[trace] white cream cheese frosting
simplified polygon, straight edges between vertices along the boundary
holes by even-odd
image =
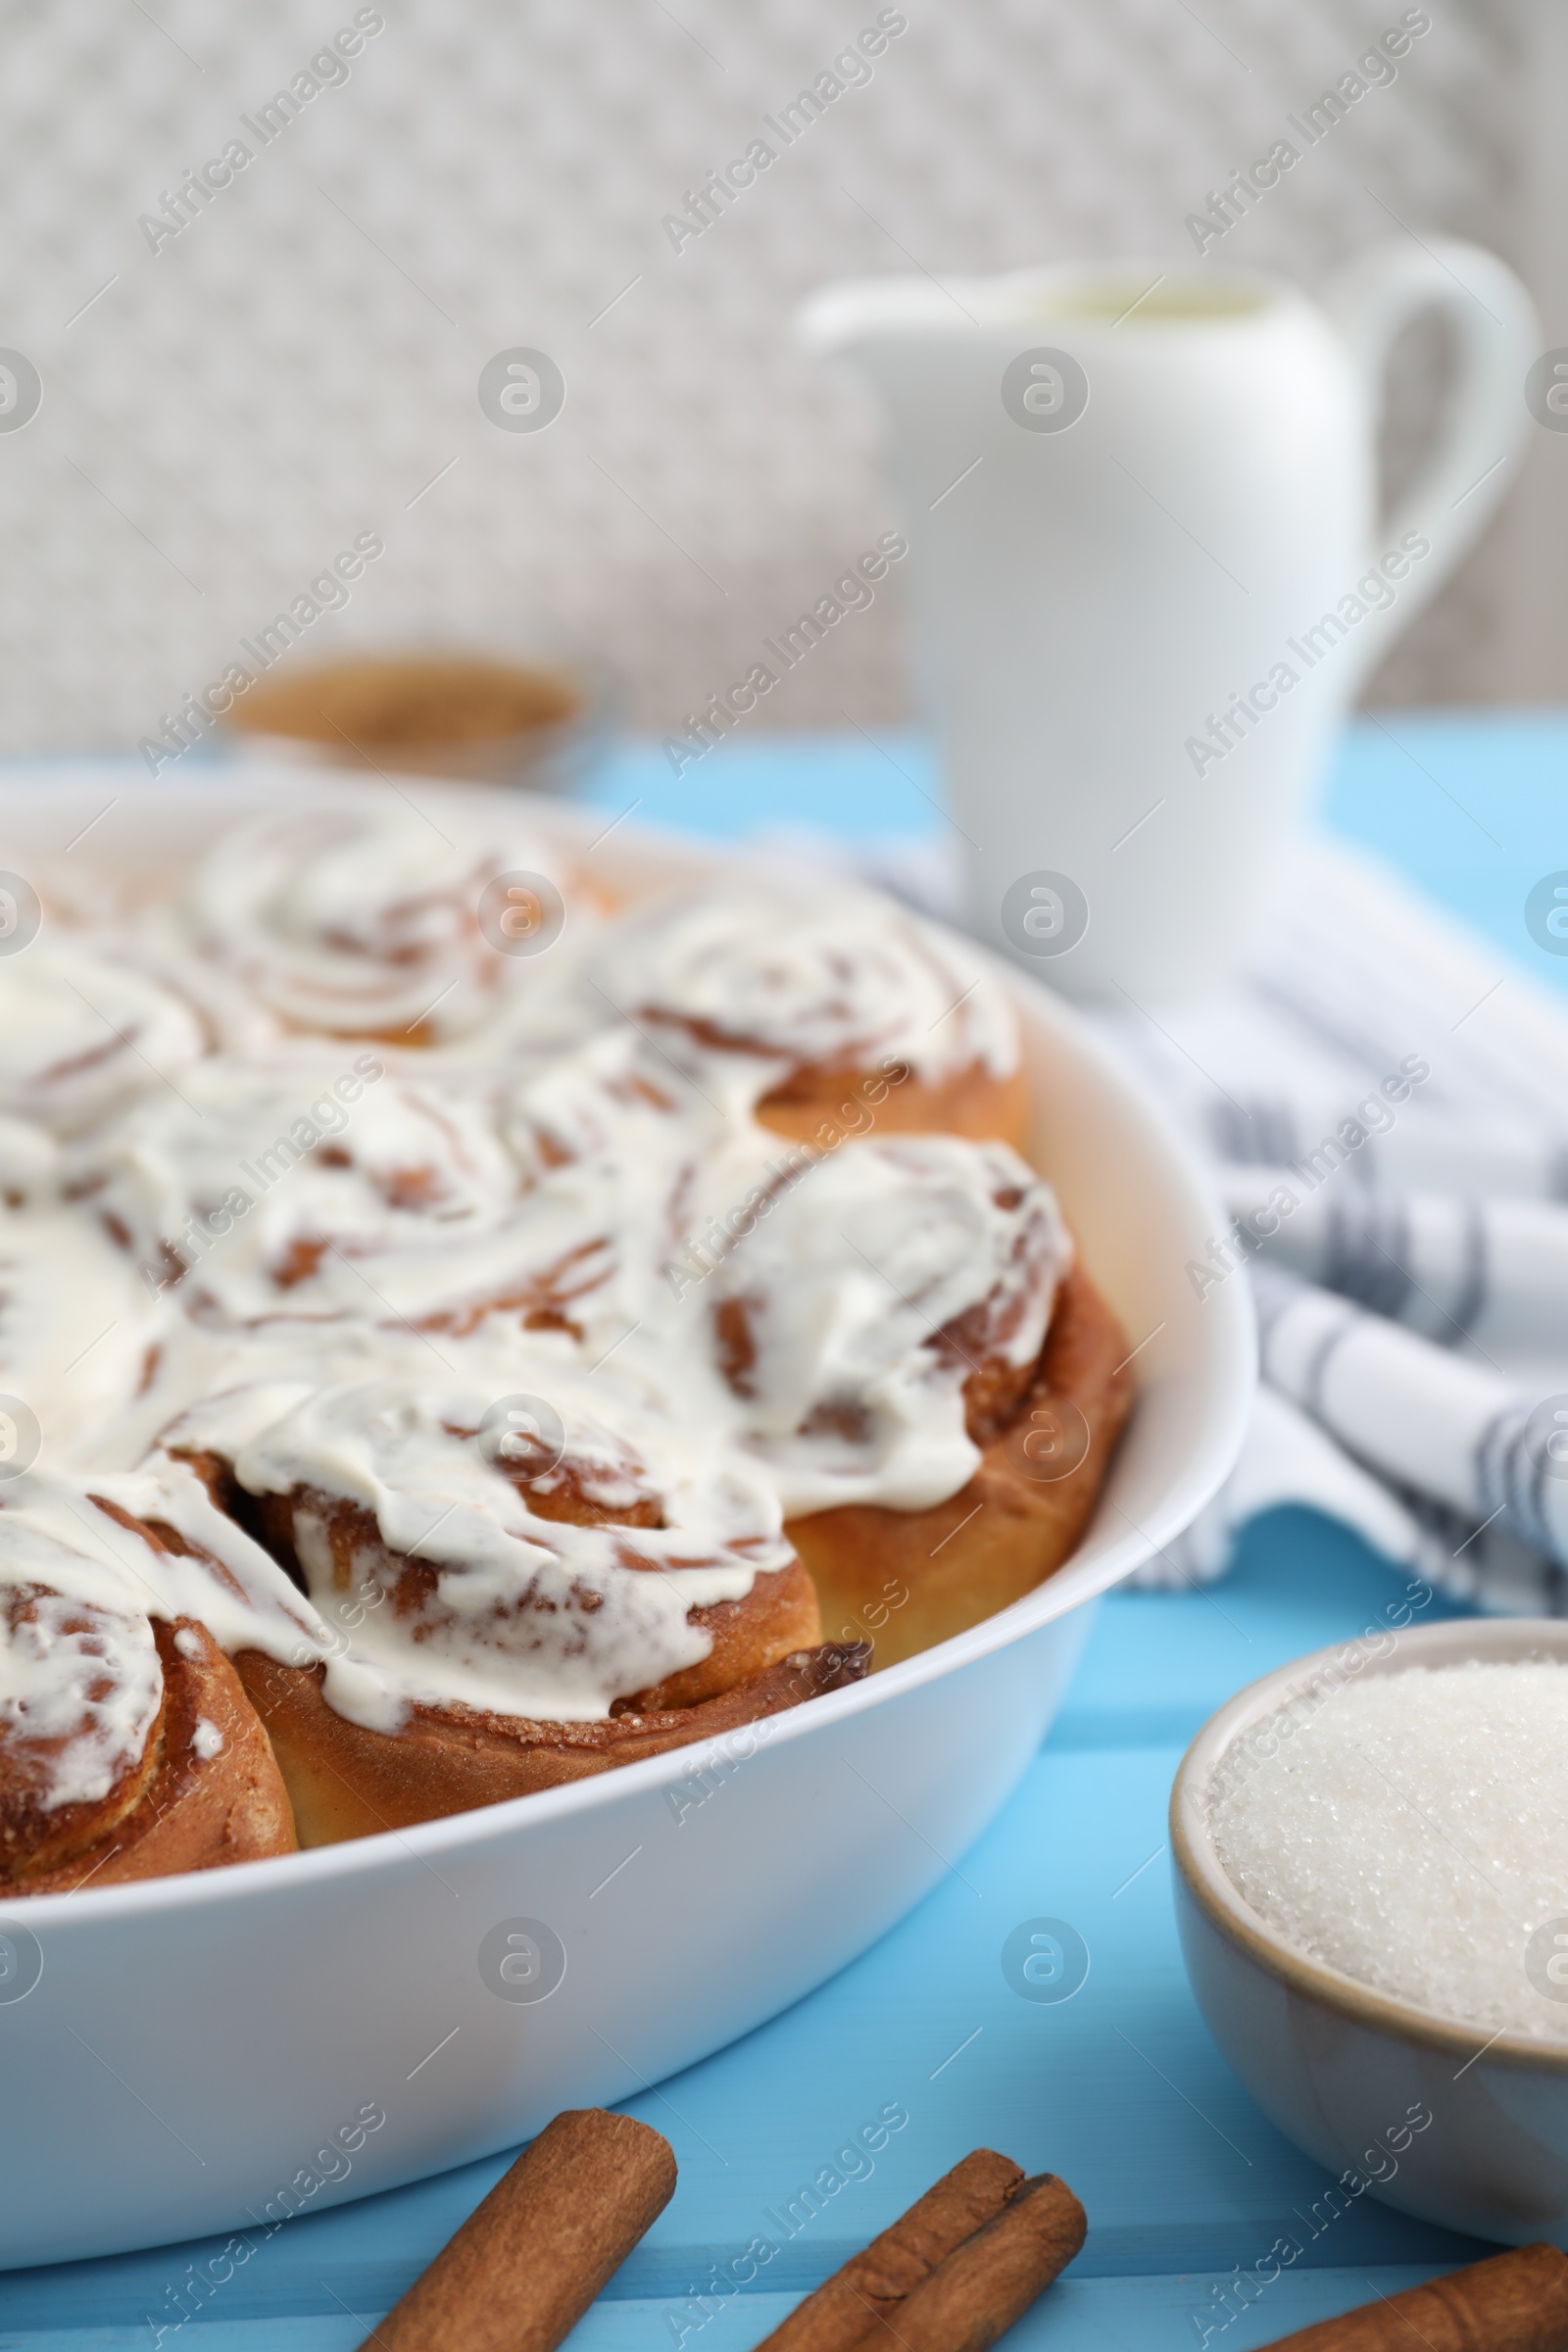
[[[0,967],[20,1028],[0,1052],[0,1391],[36,1418],[38,1462],[20,1479],[0,1460],[0,1583],[21,1589],[31,1543],[87,1548],[68,1592],[132,1617],[198,1616],[223,1646],[324,1667],[329,1702],[360,1722],[389,1729],[415,1699],[583,1722],[708,1654],[692,1610],[742,1596],[792,1558],[784,1519],[851,1500],[917,1510],[959,1490],[979,1458],[965,1429],[965,1386],[976,1361],[1025,1367],[1038,1355],[1070,1248],[1049,1188],[1005,1146],[880,1134],[869,1099],[858,1133],[834,1146],[793,1144],[757,1123],[758,1102],[791,1072],[906,1069],[925,1079],[1016,1067],[1015,1020],[1005,995],[961,944],[867,892],[755,881],[620,911],[503,811],[492,838],[393,806],[368,793],[351,810],[289,807],[225,838],[167,902],[119,917],[114,943],[56,922]],[[577,1525],[534,1506],[477,1435],[521,1395],[562,1425],[570,1463],[658,1498],[624,1524]],[[558,877],[574,945],[516,959],[495,950],[476,909],[492,879],[519,867]],[[248,1529],[272,1495],[298,1496],[299,1583]],[[146,1066],[94,1055],[74,1075],[71,1049],[117,1008]],[[417,1612],[391,1606],[386,1559],[411,1555],[430,1571]],[[251,1499],[231,1518],[184,1457],[211,1452]],[[364,1558],[344,1588],[334,1508],[364,1514]],[[211,976],[212,1016],[159,973]],[[139,1543],[124,1519],[179,1531],[174,1548]],[[118,990],[88,1014],[77,982]]]
[[[963,943],[872,893],[834,881],[812,887],[794,880],[772,888],[737,882],[651,905],[612,928],[584,960],[583,989],[612,1014],[654,1027],[665,1049],[687,1059],[739,1052],[779,1073],[795,1068],[858,1072],[902,1059],[922,1079],[938,1080],[977,1061],[999,1077],[1017,1067],[1017,1030],[1009,1004]]]
[[[407,1377],[310,1392],[235,1446],[217,1416],[196,1415],[182,1436],[230,1446],[235,1473],[247,1493],[293,1497],[296,1552],[313,1601],[328,1623],[348,1633],[353,1658],[383,1676],[384,1696],[363,1691],[342,1711],[386,1730],[408,1698],[495,1708],[497,1683],[506,1685],[506,1711],[563,1721],[603,1719],[614,1699],[700,1662],[711,1643],[688,1612],[748,1594],[757,1576],[791,1562],[776,1494],[756,1464],[694,1425],[654,1412],[622,1385],[518,1351],[513,1413],[486,1389]],[[550,1514],[551,1493],[565,1483],[605,1518],[586,1524]],[[519,1431],[545,1421],[530,1448],[540,1474],[526,1490],[507,1471],[513,1454],[526,1466],[530,1449]],[[414,1598],[398,1588],[410,1560],[426,1572]]]
[[[0,1582],[0,1745],[9,1781],[22,1787],[44,1814],[74,1803],[101,1801],[141,1761],[162,1705],[164,1680],[150,1620],[132,1595],[74,1589],[100,1580],[79,1574],[80,1555],[33,1528],[19,1542],[10,1523],[0,1517],[0,1544],[6,1571]]]
[[[23,950],[0,957],[0,1112],[57,1134],[71,1134],[174,1079],[206,1051],[208,1040],[194,1003],[107,945],[98,948],[48,926]]]
[[[791,1516],[858,1501],[915,1511],[942,1500],[967,1483],[981,1456],[965,1430],[965,1382],[982,1359],[1025,1367],[1041,1353],[1058,1281],[1071,1261],[1071,1245],[1051,1194],[1009,1147],[945,1137],[899,1136],[845,1148],[798,1184],[717,1272],[714,1291],[730,1311],[719,1322],[742,1440],[768,1465]]]
[[[233,830],[204,858],[177,911],[197,951],[233,973],[268,1008],[293,1029],[404,1043],[427,1037],[439,1045],[456,1041],[495,1011],[511,986],[548,968],[538,959],[510,953],[516,940],[487,916],[486,890],[520,872],[549,880],[550,857],[536,837],[514,825],[487,836],[460,823],[444,807],[439,818],[413,806],[354,808],[337,802],[315,809],[292,808]]]

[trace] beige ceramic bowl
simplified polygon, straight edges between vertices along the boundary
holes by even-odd
[[[1250,1906],[1225,1874],[1208,1830],[1208,1792],[1221,1756],[1295,1695],[1330,1695],[1338,1682],[1410,1667],[1568,1657],[1568,1622],[1466,1619],[1400,1633],[1382,1657],[1364,1641],[1308,1655],[1250,1685],[1213,1716],[1189,1748],[1173,1785],[1170,1823],[1178,1923],[1186,1965],[1200,2012],[1222,2052],[1257,2102],[1283,2132],[1345,2181],[1348,2196],[1368,2192],[1429,2222],[1515,2244],[1546,2239],[1568,2248],[1568,2046],[1452,2022],[1379,1992],[1304,1955]]]

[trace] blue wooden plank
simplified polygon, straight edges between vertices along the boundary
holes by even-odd
[[[1325,812],[1333,828],[1369,845],[1549,986],[1568,989],[1568,957],[1547,954],[1524,928],[1524,899],[1543,874],[1568,864],[1561,822],[1568,778],[1568,721],[1559,711],[1491,712],[1446,710],[1427,713],[1381,711],[1348,730],[1337,760]]]
[[[1398,2266],[1374,2273],[1360,2268],[1285,2273],[1250,2310],[1222,2300],[1226,2278],[1200,2273],[1110,2279],[1066,2276],[1002,2341],[1004,2352],[1168,2352],[1187,2347],[1198,2352],[1253,2352],[1279,2335],[1416,2282],[1423,2272]],[[738,2294],[700,2328],[682,2335],[671,2327],[669,2306],[656,2297],[599,2303],[566,2339],[566,2352],[748,2352],[796,2306],[797,2295]],[[215,2321],[167,2342],[185,2352],[269,2352],[281,2340],[294,2352],[352,2352],[382,2313],[369,2308],[358,2314],[296,2320],[280,2330],[275,2320]],[[0,2331],[0,2348],[24,2342],[28,2352],[147,2352],[152,2339],[145,2328],[49,2329],[19,2338]]]
[[[1247,1529],[1231,1574],[1209,1592],[1113,1592],[1102,1603],[1100,1618],[1052,1736],[1052,1746],[1161,1743],[1184,1746],[1204,1720],[1234,1691],[1291,1658],[1387,1622],[1386,1611],[1408,1599],[1423,1623],[1466,1613],[1380,1560],[1349,1531],[1303,1508],[1270,1512]]]

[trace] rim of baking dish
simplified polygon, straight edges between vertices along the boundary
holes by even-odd
[[[1211,1835],[1206,1798],[1219,1763],[1238,1740],[1317,1680],[1391,1674],[1411,1667],[1465,1662],[1508,1662],[1546,1655],[1568,1662],[1568,1620],[1544,1618],[1450,1619],[1437,1625],[1391,1631],[1392,1650],[1351,1660],[1364,1644],[1355,1639],[1306,1654],[1247,1685],[1208,1719],[1186,1751],[1173,1783],[1169,1813],[1171,1855],[1184,1885],[1211,1926],[1272,1977],[1362,2027],[1463,2059],[1568,2077],[1568,2039],[1554,2044],[1507,2029],[1486,2040],[1484,2028],[1443,2016],[1367,1984],[1304,1952],[1250,1904],[1226,1873]]]
[[[1240,1449],[1256,1374],[1256,1334],[1249,1287],[1219,1284],[1204,1302],[1206,1402],[1199,1441],[1169,1479],[1157,1509],[1132,1522],[1090,1563],[1073,1556],[1032,1592],[983,1622],[875,1675],[770,1718],[769,1750],[901,1698],[1025,1637],[1109,1590],[1183,1531],[1227,1476]],[[52,1932],[144,1913],[265,1899],[266,1890],[378,1874],[408,1861],[508,1839],[518,1827],[596,1811],[687,1775],[701,1741],[563,1786],[360,1838],[215,1869],[46,1895],[0,1895],[0,1914]],[[253,814],[291,796],[318,808],[339,795],[351,802],[374,787],[357,776],[290,765],[270,771],[259,760],[212,761],[173,784],[153,780],[121,760],[61,760],[0,765],[0,855],[7,800],[32,814],[53,813],[75,786],[97,792],[110,782],[147,802],[254,797]],[[1074,1007],[967,936],[963,944],[1056,1039],[1142,1133],[1152,1155],[1162,1163],[1166,1198],[1198,1250],[1223,1224],[1222,1213],[1200,1163],[1162,1106],[1146,1092]],[[601,811],[504,787],[413,776],[402,780],[482,812],[504,797],[530,822],[577,847],[604,833]],[[777,853],[700,841],[648,825],[615,837],[618,845],[687,871],[777,873]],[[1118,1505],[1102,1494],[1085,1537]]]

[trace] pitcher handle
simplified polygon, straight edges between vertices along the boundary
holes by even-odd
[[[1465,242],[1435,238],[1428,246],[1402,239],[1373,248],[1344,270],[1325,294],[1325,307],[1343,333],[1365,378],[1370,412],[1382,414],[1388,354],[1400,331],[1417,316],[1435,311],[1449,320],[1456,348],[1457,375],[1436,444],[1397,509],[1379,525],[1379,544],[1367,552],[1372,566],[1409,533],[1430,541],[1431,557],[1412,565],[1389,621],[1396,636],[1403,631],[1444,583],[1493,514],[1515,472],[1528,420],[1523,380],[1540,348],[1540,326],[1531,298],[1514,272],[1493,254]],[[1393,638],[1386,630],[1363,640],[1362,667],[1386,656]]]

